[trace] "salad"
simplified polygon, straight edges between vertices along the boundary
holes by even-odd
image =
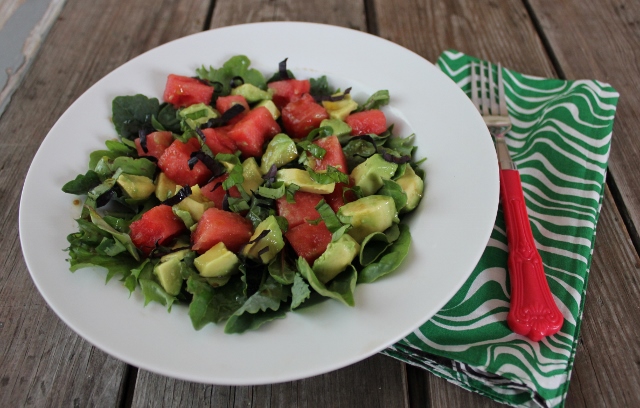
[[[351,98],[350,89],[332,89],[326,78],[296,79],[283,60],[269,79],[251,66],[247,56],[234,56],[219,68],[198,68],[194,77],[169,74],[162,101],[142,95],[120,96],[112,101],[112,119],[119,138],[106,141],[106,149],[91,152],[88,171],[63,185],[63,192],[85,196],[77,232],[68,235],[70,271],[95,265],[107,269],[107,281],[118,276],[129,291],[141,290],[146,303],[158,302],[170,309],[176,303],[188,304],[191,321],[197,331],[209,323],[224,323],[225,333],[241,333],[328,298],[353,306],[356,283],[369,283],[397,269],[407,255],[411,239],[408,227],[400,220],[419,205],[424,191],[424,174],[415,158],[414,135],[396,137],[381,108],[390,102],[388,90],[378,91],[361,104]]]

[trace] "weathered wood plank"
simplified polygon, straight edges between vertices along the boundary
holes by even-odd
[[[567,406],[640,406],[640,280],[640,258],[634,249],[610,192],[607,190],[599,223],[593,261],[588,283],[588,290],[580,339],[575,362],[575,367],[568,395]]]
[[[533,75],[552,77],[556,75],[526,10],[520,0],[501,0],[486,2],[479,2],[471,0],[402,0],[391,2],[380,0],[374,0],[374,12],[377,17],[378,35],[401,45],[419,54],[433,63],[443,51],[452,48],[480,58],[501,62],[503,66]]]
[[[443,50],[453,48],[479,57],[502,62],[505,66],[534,75],[552,76],[556,74],[524,6],[518,1],[481,2],[457,1],[406,1],[390,3],[376,0],[375,13],[378,17],[378,29],[381,36],[403,45],[434,62]],[[633,339],[637,339],[636,325],[625,323],[614,325],[608,320],[616,317],[612,310],[606,317],[595,313],[594,297],[611,301],[616,298],[615,291],[624,284],[630,294],[617,305],[627,305],[633,295],[638,299],[637,282],[633,281],[633,271],[637,270],[632,246],[622,231],[624,226],[611,222],[616,207],[609,195],[604,207],[604,214],[599,225],[593,269],[583,328],[583,341],[579,348],[569,401],[573,407],[604,400],[616,406],[630,393],[637,397],[638,391],[624,391],[631,384],[625,380],[616,384],[601,377],[601,365],[608,361],[603,357],[589,367],[590,352],[600,357],[599,351],[610,332],[621,333],[615,337],[618,342],[612,356],[618,365],[620,375],[626,370],[635,369],[631,378],[637,383],[637,363],[637,345],[627,344]],[[408,373],[412,401],[430,401],[435,407],[452,405],[469,406],[491,405],[486,399],[459,389],[431,376],[425,380],[425,373],[411,369]],[[558,41],[575,53],[612,51],[612,44],[578,47],[567,31],[575,31],[575,24],[568,25],[565,19],[573,13],[563,8],[566,3],[533,1],[546,4],[539,6],[542,14],[552,18]],[[615,283],[609,281],[593,283],[614,270],[627,277]],[[582,24],[603,24],[611,20],[600,16],[591,18],[584,16],[578,18]],[[613,79],[620,76],[598,76],[597,72],[586,71],[578,77]],[[637,52],[634,61],[610,61],[621,70],[631,63],[637,68]],[[624,310],[622,322],[637,321],[629,314],[637,312],[637,307]],[[600,30],[587,30],[593,41],[605,31],[603,26]],[[608,330],[594,322],[606,322],[613,327]],[[620,41],[619,45],[638,40],[634,39]],[[601,9],[593,3],[593,14]],[[620,187],[628,193],[633,187]],[[573,64],[583,68],[592,64]],[[597,393],[609,394],[609,400]],[[606,291],[601,295],[593,294],[599,290]],[[626,178],[621,186],[629,186]],[[632,106],[640,106],[640,102],[634,102]],[[434,380],[438,383],[427,388]],[[630,58],[619,55],[618,59]],[[630,73],[627,78],[637,77]],[[632,97],[638,99],[637,92]]]
[[[633,0],[573,0],[560,2],[537,0],[530,0],[531,7],[552,49],[561,71],[567,79],[597,79],[609,83],[621,93],[613,131],[612,146],[609,168],[624,204],[623,216],[628,217],[633,226],[630,232],[637,248],[640,244],[640,168],[636,165],[640,160],[640,146],[637,142],[637,130],[640,126],[640,117],[637,113],[640,106],[640,84],[638,80],[640,73],[640,2]]]
[[[386,356],[377,355],[364,361],[334,372],[298,381],[270,385],[237,387],[206,385],[175,380],[145,371],[139,371],[132,407],[154,406],[173,407],[191,406],[204,407],[306,407],[310,408],[317,407],[408,407],[408,401],[403,392],[406,388],[403,364]]]
[[[120,402],[126,365],[97,350],[74,333],[50,311],[32,283],[21,255],[18,237],[18,206],[22,184],[31,160],[42,140],[55,121],[78,96],[100,78],[132,57],[167,40],[201,30],[209,6],[201,2],[143,1],[138,2],[118,1],[93,2],[90,8],[84,2],[71,0],[66,4],[23,84],[14,95],[0,122],[0,206],[3,210],[0,218],[0,305],[0,406],[114,406]],[[131,24],[132,21],[153,21],[153,24]]]
[[[360,363],[334,372],[308,379],[281,384],[247,387],[234,387],[203,385],[170,379],[141,370],[138,375],[133,403],[133,407],[154,405],[173,406],[283,407],[294,406],[322,407],[331,406],[370,407],[407,406],[404,363],[382,356],[376,356]],[[362,2],[334,0],[321,2],[271,1],[217,1],[212,18],[212,28],[252,22],[288,20],[318,22],[344,26],[364,31],[366,27],[365,14]]]

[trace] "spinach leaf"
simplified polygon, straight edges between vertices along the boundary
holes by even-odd
[[[400,232],[397,224],[394,224],[384,232],[376,232],[369,235],[364,239],[361,245],[359,259],[361,265],[366,266],[370,264],[380,257],[384,252],[394,241],[398,239]]]
[[[115,126],[116,131],[121,137],[132,140],[138,137],[139,130],[148,127],[152,127],[152,117],[158,114],[160,106],[157,98],[149,98],[140,94],[130,96],[119,96],[115,98],[112,103],[112,120]]]
[[[411,236],[408,227],[404,224],[399,224],[400,234],[398,238],[385,252],[378,262],[370,264],[361,270],[358,277],[358,283],[369,283],[373,282],[381,277],[386,275],[398,268],[408,253],[411,241]]]
[[[351,264],[347,269],[339,274],[326,285],[319,281],[312,269],[304,258],[299,257],[297,264],[300,273],[307,281],[313,289],[321,295],[335,299],[349,306],[354,306],[354,292],[357,279],[357,271]]]
[[[178,115],[178,110],[168,103],[164,103],[160,105],[159,110],[157,117],[158,118],[154,117],[161,126],[163,128],[157,128],[155,125],[156,130],[166,130],[170,131],[174,133],[181,133],[180,119]]]
[[[407,205],[407,196],[400,185],[396,182],[391,180],[383,179],[383,187],[376,194],[385,195],[391,197],[394,201],[396,209],[398,212]]]

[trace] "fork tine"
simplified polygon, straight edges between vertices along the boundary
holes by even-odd
[[[497,100],[496,102],[495,83],[493,77],[492,64],[488,62],[489,89],[489,93],[491,113],[493,115],[499,115],[499,108]]]
[[[502,72],[502,68],[500,63],[498,63],[498,85],[499,101],[499,105],[500,111],[499,115],[508,116],[508,112],[506,103],[506,99]]]
[[[489,105],[486,93],[486,85],[487,79],[484,73],[484,65],[482,61],[480,63],[480,72],[481,90],[481,94],[482,114],[485,115],[489,115]]]
[[[474,62],[471,62],[471,99],[477,109],[480,110],[478,93],[478,89],[477,82],[478,78],[476,72],[476,65],[478,65]]]

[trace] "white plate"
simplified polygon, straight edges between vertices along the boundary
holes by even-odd
[[[462,90],[428,61],[398,45],[358,31],[324,25],[301,23],[261,23],[228,27],[192,35],[158,47],[126,63],[98,82],[73,103],[47,135],[36,155],[25,180],[20,207],[20,235],[24,255],[33,280],[48,304],[68,326],[100,349],[128,363],[153,372],[190,381],[238,385],[273,383],[304,378],[334,370],[362,360],[398,341],[431,317],[453,296],[472,271],[488,241],[497,210],[499,186],[496,155],[485,124]],[[131,296],[116,278],[105,286],[103,270],[82,269],[71,274],[66,261],[66,235],[75,231],[79,208],[72,203],[76,197],[61,192],[62,184],[87,170],[89,152],[103,148],[105,140],[116,136],[110,118],[111,100],[116,96],[140,93],[161,98],[168,73],[191,75],[202,65],[218,67],[232,55],[247,54],[255,67],[267,75],[277,71],[278,62],[288,57],[288,67],[300,78],[327,75],[334,87],[352,86],[354,98],[361,99],[379,89],[389,89],[392,104],[384,109],[391,121],[396,122],[395,133],[404,136],[416,132],[419,157],[426,157],[427,195],[410,221],[413,241],[408,259],[397,272],[375,283],[357,286],[353,309],[332,300],[298,312],[241,335],[224,335],[222,325],[209,325],[200,331],[193,330],[185,306],[175,306],[170,314],[159,304],[144,306],[140,292]]]

